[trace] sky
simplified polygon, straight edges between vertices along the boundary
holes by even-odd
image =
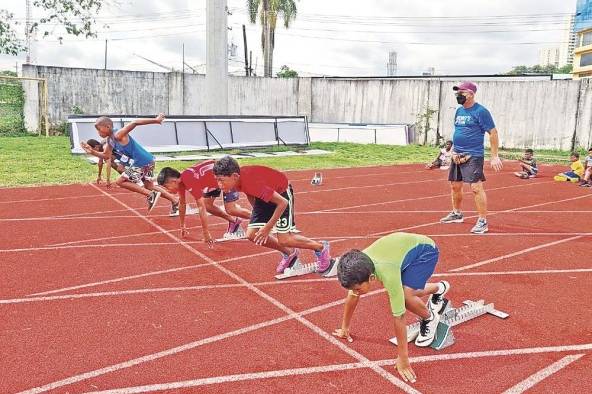
[[[296,0],[299,14],[287,30],[278,22],[274,55],[274,74],[284,64],[297,71],[299,75],[360,76],[386,76],[389,51],[397,51],[397,75],[417,75],[433,67],[439,75],[491,74],[509,71],[513,66],[537,64],[539,49],[559,45],[564,39],[567,15],[575,12],[576,0],[363,0]],[[87,39],[65,35],[61,42],[56,38],[63,34],[54,26],[54,35],[36,39],[33,48],[33,64],[90,68],[104,68],[105,43],[107,39],[107,67],[111,69],[154,71],[181,70],[185,47],[185,62],[196,72],[205,73],[205,16],[206,0],[106,0],[110,3],[97,16],[97,38]],[[258,75],[263,75],[263,60],[260,41],[261,27],[249,23],[246,8],[246,0],[227,0],[229,11],[229,42],[237,45],[236,55],[229,58],[229,73],[244,76],[242,24],[246,24],[248,48],[253,51],[253,65]],[[13,13],[19,32],[24,30],[25,0],[0,0],[0,7]],[[19,56],[0,55],[0,69],[16,70],[25,60],[24,54]],[[36,9],[32,18],[37,19],[43,15]]]

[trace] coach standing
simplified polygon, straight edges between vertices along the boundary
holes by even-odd
[[[455,116],[455,128],[453,136],[453,158],[449,174],[449,179],[451,187],[453,211],[441,219],[441,223],[462,223],[464,219],[461,209],[463,183],[469,183],[474,196],[476,206],[479,217],[471,232],[477,234],[482,234],[488,232],[487,215],[487,201],[483,183],[485,179],[483,168],[484,164],[484,133],[489,133],[491,153],[491,166],[496,172],[502,170],[502,163],[498,155],[499,140],[493,119],[489,111],[483,106],[474,101],[477,90],[476,84],[469,82],[464,82],[452,88],[456,93],[457,104],[463,105],[457,109]]]

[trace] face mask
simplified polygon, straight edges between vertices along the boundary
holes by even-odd
[[[462,105],[466,102],[467,98],[463,95],[457,95],[456,98],[458,104]]]

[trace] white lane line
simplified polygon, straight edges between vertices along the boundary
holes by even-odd
[[[287,321],[295,319],[295,316],[284,315],[284,316],[220,334],[195,341],[171,348],[155,353],[146,355],[96,370],[77,375],[39,387],[22,392],[21,394],[28,394],[39,393],[78,382],[137,365],[180,353],[208,344],[220,341],[254,331],[263,328],[272,326]],[[345,303],[343,299],[337,301],[303,311],[297,315],[304,316],[325,310]],[[383,292],[382,289],[368,293],[368,295]]]
[[[524,209],[552,204],[556,203],[563,202],[571,201],[585,198],[589,198],[592,194],[588,194],[583,196],[573,197],[555,201],[547,202],[540,203],[521,207],[513,208],[488,215],[488,217],[505,213],[513,212]],[[394,231],[403,231],[425,227],[433,225],[440,224],[444,226],[452,226],[455,224],[441,224],[439,221],[434,222],[400,228]],[[369,234],[372,236],[381,235],[385,235],[389,234],[393,232],[392,230],[388,231],[384,231],[377,233]],[[473,215],[471,216],[465,216],[465,219],[475,218],[479,215]],[[480,236],[479,234],[474,236]]]
[[[102,281],[89,283],[43,292],[35,293],[27,296],[38,296],[54,294],[72,290],[76,290],[84,288],[93,287],[101,285],[114,283],[145,277],[154,276],[176,272],[195,269],[212,266],[212,263],[203,263],[201,264],[196,264],[188,266],[176,267],[164,270],[154,271],[129,276],[114,278]],[[263,256],[278,253],[274,251],[267,251],[259,253],[220,260],[218,263],[222,263],[240,261],[240,260]]]
[[[293,316],[296,320],[327,341],[359,361],[366,363],[371,362],[365,356],[347,346],[347,345],[308,320],[299,315],[293,310],[253,285],[241,277],[192,247],[176,236],[166,232],[162,227],[145,217],[122,202],[110,196],[114,200],[162,232],[167,236],[176,241],[187,250],[202,258],[224,273],[238,282],[244,284],[247,288],[285,313],[289,316]],[[372,370],[390,382],[395,386],[407,393],[418,393],[415,389],[381,367],[371,367]],[[95,186],[91,185],[101,192],[107,194],[102,190]]]
[[[450,197],[450,192],[446,192],[448,193],[435,195],[394,200],[382,202],[355,205],[329,209],[320,210],[316,211],[310,211],[307,213],[330,212],[358,208],[383,205],[393,203],[407,202],[414,201],[426,200],[436,198],[446,197]],[[553,183],[556,181],[544,181],[546,182],[541,182],[516,185],[493,188],[486,189],[487,194],[492,191],[509,189],[514,188],[518,188],[528,186],[539,185],[549,183]],[[472,194],[469,190],[462,193],[467,195]]]
[[[547,248],[553,246],[583,238],[585,236],[579,235],[559,240],[546,243],[532,247],[524,249],[508,254],[494,258],[463,266],[450,270],[450,272],[459,272],[489,264],[505,259],[528,253],[534,251]]]
[[[321,366],[289,369],[220,376],[190,380],[140,386],[128,387],[92,392],[94,394],[107,394],[118,393],[127,394],[194,387],[240,381],[312,374],[351,370],[363,368],[367,368],[367,364],[361,363],[346,363]],[[573,351],[586,351],[592,349],[592,343],[582,345],[574,345],[551,347],[511,349],[464,353],[455,353],[440,355],[413,357],[409,358],[411,363],[420,363],[450,360],[495,357],[510,355],[537,354],[542,353],[557,353]],[[390,366],[395,364],[393,359],[372,361],[371,364],[383,366]],[[579,358],[584,355],[566,356]]]
[[[573,355],[567,356],[563,358],[543,369],[532,375],[523,381],[503,392],[503,394],[520,394],[526,391],[550,376],[564,368],[570,364],[576,361],[586,354],[577,354]]]
[[[395,229],[385,232],[370,234],[364,237],[369,239],[374,237],[378,237],[386,234],[398,231],[403,231],[408,229],[417,228],[434,225],[440,222],[431,222],[429,223],[403,228]],[[51,292],[38,293],[32,295],[45,295],[74,289],[75,288],[82,288],[79,286],[72,288],[55,290]],[[539,206],[561,202],[573,199],[565,199],[563,200],[555,201],[544,203],[539,204],[535,204],[534,206]],[[253,255],[245,256],[242,258],[248,258],[256,256],[261,256],[274,253],[275,252],[262,252],[264,253]],[[335,243],[343,241],[349,239],[345,237],[340,238],[335,240],[331,240],[330,243]],[[233,258],[231,259],[223,260],[218,262],[220,263],[237,260],[240,258]],[[530,206],[515,208],[511,210],[525,209],[533,207],[532,205]],[[156,271],[155,275],[162,273],[166,273],[166,271]],[[579,197],[575,197],[575,199],[588,197],[588,195]],[[143,275],[148,276],[153,274],[149,272]],[[189,269],[185,267],[181,267],[181,269]],[[88,285],[81,285],[82,287],[86,287]],[[124,277],[120,280],[126,280]],[[471,234],[472,237],[476,235]],[[452,226],[451,224],[446,226]],[[92,284],[93,287],[96,284]]]
[[[335,209],[327,209],[327,210],[304,212],[297,212],[298,215],[316,214],[321,213],[327,213],[346,214],[349,212],[336,212]],[[82,240],[70,242],[59,244],[52,244],[47,246],[59,246],[63,245],[68,244],[99,241],[109,239],[114,239],[111,237],[106,238],[97,238],[86,240]],[[379,203],[372,203],[363,205],[359,205],[355,207],[361,207],[372,206],[405,201],[412,201],[417,199],[407,199],[403,200],[391,200]],[[558,201],[554,201],[549,203],[536,204],[536,205],[519,208],[520,209],[525,209],[554,203],[558,202],[569,201],[567,200],[562,200]],[[446,194],[419,198],[419,199],[439,197],[450,195]],[[131,234],[128,236],[132,236],[148,234],[155,234],[153,233],[141,233],[139,234]],[[573,198],[576,199],[588,197],[588,194],[584,196],[577,197]],[[395,230],[392,231],[402,231],[406,229],[411,229],[414,227]],[[488,191],[495,190],[499,190],[499,188],[492,189],[488,189]],[[344,208],[337,208],[340,209],[348,209],[353,207],[346,207]],[[433,222],[428,225],[434,224],[439,222]],[[501,212],[508,212],[506,211],[498,211]],[[169,230],[172,231],[179,231],[177,230]],[[519,187],[524,185],[518,185]]]
[[[20,218],[0,218],[0,222],[11,222],[34,221],[40,221],[45,220],[49,221],[66,220],[73,220],[82,219],[86,220],[97,219],[124,218],[136,217],[134,215],[118,216],[95,216],[106,212],[115,212],[128,211],[126,210],[112,210],[110,211],[88,212],[68,215],[40,217]],[[314,190],[295,192],[294,194],[298,195],[339,191],[354,189],[377,188],[392,186],[408,185],[424,183],[433,183],[435,180],[425,180],[421,181],[397,182],[376,185],[358,186],[343,187],[339,188]],[[160,215],[149,215],[152,217],[167,217],[169,214],[162,214]],[[144,207],[132,208],[133,209],[143,209]]]
[[[33,302],[40,302],[62,300],[103,297],[168,292],[184,292],[224,288],[245,287],[243,284],[217,284],[213,285],[188,286],[180,287],[148,288],[101,292],[90,293],[70,294],[55,296],[27,296],[27,298],[0,299],[0,304],[15,304]],[[531,275],[571,274],[592,272],[592,268],[581,268],[583,269],[535,270],[513,271],[464,272],[458,273],[435,273],[431,277],[461,277],[494,276]],[[253,283],[254,286],[279,286],[305,283],[324,282],[333,282],[337,280],[334,276],[333,278],[315,278],[260,282]],[[113,283],[122,280],[115,280],[86,285],[86,287],[99,284]],[[83,288],[83,286],[74,286],[71,290]],[[60,291],[66,291],[68,289],[60,289]],[[209,264],[205,264],[201,266],[209,266]],[[55,290],[52,293],[60,292]]]

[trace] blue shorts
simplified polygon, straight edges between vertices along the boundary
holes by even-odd
[[[439,252],[438,248],[428,244],[423,244],[416,247],[407,253],[401,267],[402,272],[401,274],[402,284],[415,290],[424,289],[428,280],[432,275],[438,262]]]

